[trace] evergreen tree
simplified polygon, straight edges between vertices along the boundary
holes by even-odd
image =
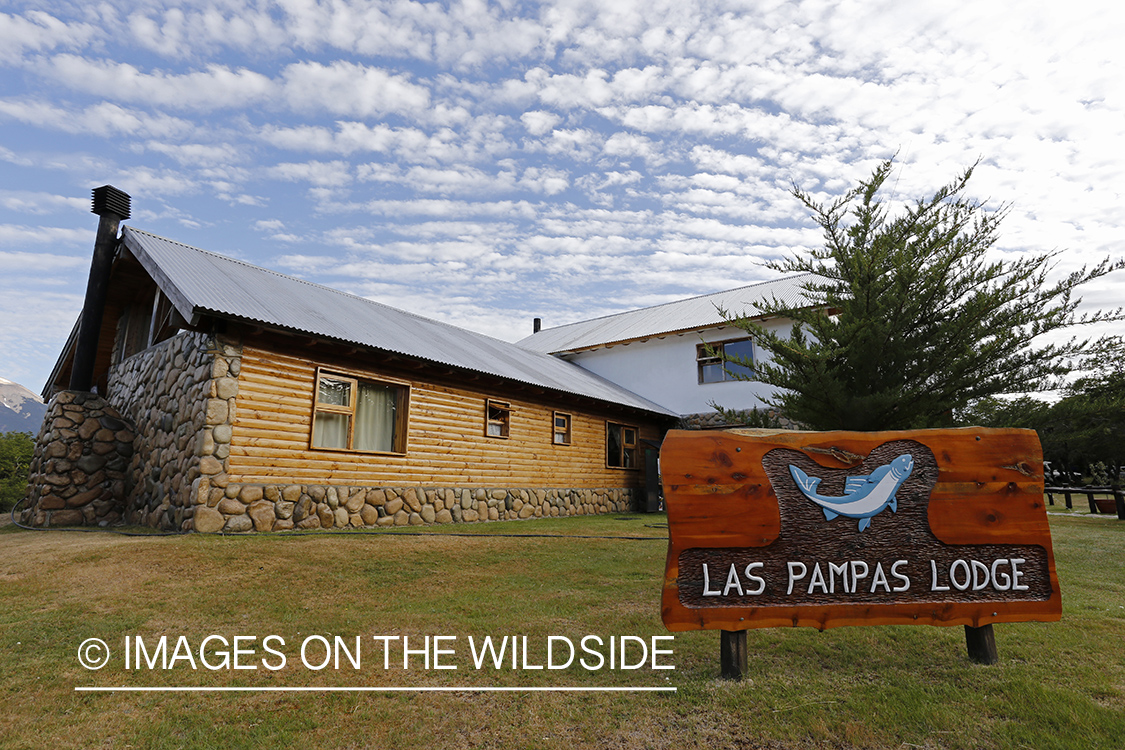
[[[28,483],[30,463],[34,452],[34,441],[30,433],[20,432],[0,433],[0,511],[5,511],[9,509],[25,495]]]
[[[772,362],[753,363],[756,379],[783,389],[770,403],[791,418],[814,429],[875,430],[951,425],[953,410],[989,396],[1057,388],[1074,359],[1121,346],[1119,339],[1107,338],[1044,342],[1043,335],[1082,324],[1123,319],[1121,310],[1078,315],[1077,287],[1125,266],[1125,261],[1104,260],[1052,282],[1048,279],[1059,253],[1029,254],[1010,261],[989,256],[1007,207],[990,210],[964,195],[973,167],[941,189],[892,216],[880,192],[893,167],[890,160],[879,165],[870,178],[837,200],[823,205],[795,186],[793,191],[823,230],[825,245],[769,265],[782,272],[810,274],[802,284],[809,306],[795,310],[775,299],[761,304],[753,314],[787,316],[796,322],[790,335],[777,335],[751,320],[722,311],[729,321],[753,334],[759,346],[772,354]]]

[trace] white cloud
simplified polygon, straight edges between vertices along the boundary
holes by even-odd
[[[28,272],[57,272],[63,268],[80,269],[89,265],[89,258],[84,256],[67,256],[49,253],[7,252],[0,250],[0,268],[9,274],[24,274]],[[28,234],[9,233],[6,227],[0,227],[0,236],[16,238],[28,237]],[[47,239],[43,234],[38,234],[40,242],[46,243],[56,241]],[[88,231],[85,238],[88,242],[92,242]]]
[[[229,143],[210,144],[194,143],[176,144],[151,141],[144,144],[145,149],[168,155],[181,164],[197,166],[218,165],[227,166],[247,160],[247,155],[238,147]]]
[[[656,143],[644,136],[626,132],[619,132],[612,135],[604,144],[603,151],[607,156],[616,157],[625,161],[631,161],[635,159],[641,159],[647,162],[652,166],[659,166],[667,162],[670,156],[667,148],[662,148]]]
[[[549,195],[554,195],[563,191],[569,186],[569,175],[564,171],[556,169],[531,167],[525,170],[518,183],[519,186],[537,193],[543,193]]]
[[[142,46],[168,58],[188,57],[193,50],[212,49],[220,45],[243,49],[264,48],[277,48],[289,41],[289,35],[266,10],[241,4],[230,8],[220,8],[212,3],[198,10],[175,8],[164,9],[162,14],[154,18],[155,10],[137,9],[127,15],[126,22],[132,37]]]
[[[76,210],[84,212],[89,210],[90,204],[88,199],[31,191],[0,190],[0,207],[19,214],[47,214],[61,211],[68,212]]]
[[[45,12],[36,10],[30,10],[22,15],[11,15],[0,12],[0,62],[16,62],[29,51],[43,52],[57,48],[72,48],[82,46],[99,33],[99,29],[93,24],[75,21],[67,22]]]
[[[319,187],[341,187],[351,182],[353,178],[350,164],[343,161],[322,162],[318,161],[311,161],[302,163],[282,163],[269,168],[266,172],[272,177],[288,181],[303,181]]]
[[[868,175],[876,160],[899,153],[893,191],[899,198],[926,194],[981,156],[973,195],[1015,202],[997,252],[1067,247],[1059,272],[1096,254],[1118,252],[1125,166],[1125,103],[1120,85],[1122,20],[1077,6],[983,2],[955,8],[944,0],[921,8],[901,3],[659,0],[428,3],[411,0],[190,0],[178,3],[106,1],[96,5],[0,15],[0,72],[4,77],[0,236],[13,269],[32,268],[40,252],[65,257],[75,241],[85,254],[89,232],[35,227],[29,216],[85,210],[86,186],[112,181],[133,194],[137,222],[204,247],[242,241],[253,262],[275,266],[278,247],[301,251],[282,262],[324,281],[433,315],[435,285],[450,302],[439,314],[491,330],[526,329],[530,308],[550,319],[579,318],[759,280],[759,261],[820,244],[820,234],[788,190],[793,182],[829,200]],[[1106,300],[1115,286],[1096,290]]]
[[[418,117],[425,116],[430,105],[430,93],[426,87],[412,83],[407,76],[389,73],[381,69],[337,60],[329,65],[313,62],[303,62],[288,66],[283,73],[284,84],[282,95],[292,108],[301,111],[325,111],[333,114],[365,117],[392,113],[412,115]]]
[[[89,230],[61,227],[52,227],[0,224],[0,243],[7,247],[16,247],[23,244],[40,245],[63,245],[72,246],[92,243],[92,238]],[[19,260],[29,261],[33,256],[26,253],[4,252],[0,258],[8,264],[8,268],[14,270]]]
[[[527,112],[521,115],[521,120],[530,134],[536,136],[541,136],[549,132],[562,121],[561,117],[554,113],[545,111],[536,110]]]
[[[537,215],[536,207],[530,201],[473,201],[419,198],[408,201],[392,200],[374,200],[362,205],[362,209],[379,216],[413,216],[448,219],[462,219],[468,217],[493,217],[517,219],[530,219]]]
[[[169,73],[164,71],[144,72],[132,64],[92,59],[65,54],[55,56],[42,66],[42,72],[75,90],[117,100],[183,110],[204,112],[226,108],[239,108],[256,103],[270,101],[279,94],[277,83],[265,75],[245,68],[236,70],[222,64],[209,64],[205,69],[183,73]]]
[[[167,137],[190,133],[196,126],[185,120],[164,115],[153,115],[107,103],[96,104],[80,110],[70,110],[43,101],[29,100],[0,99],[0,116],[20,121],[24,123],[71,133],[86,133],[106,137],[122,134],[146,137]]]

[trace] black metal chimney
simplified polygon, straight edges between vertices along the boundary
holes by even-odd
[[[110,271],[117,242],[119,224],[130,216],[130,196],[114,187],[108,185],[93,189],[92,212],[100,216],[84,305],[80,321],[71,370],[69,390],[88,391],[92,388],[98,341],[107,294]]]
[[[538,333],[541,329],[541,322],[542,324],[541,318],[535,317],[533,320],[533,333]]]

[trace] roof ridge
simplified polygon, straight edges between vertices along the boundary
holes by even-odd
[[[197,247],[135,227],[127,226],[122,229],[149,235],[162,241],[174,244],[223,261],[233,262],[248,268],[267,273],[350,298],[428,323],[445,326],[486,339],[510,345],[519,345],[514,342],[508,342],[498,338],[450,323],[425,316],[322,284],[286,274],[242,260]],[[538,350],[527,350],[541,355]]]
[[[680,304],[713,296],[732,293],[782,281],[795,279],[805,276],[816,275],[811,272],[803,272],[768,280],[766,280],[724,290],[682,298],[659,304],[636,308],[616,313],[612,313],[556,326],[541,329],[540,333],[557,331],[568,327],[592,323],[610,318],[626,315],[632,313],[653,310],[663,307]]]

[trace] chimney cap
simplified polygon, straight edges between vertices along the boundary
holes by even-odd
[[[533,333],[537,333],[541,331],[542,320],[538,316],[533,319]]]
[[[116,214],[123,220],[130,218],[131,199],[128,194],[110,185],[101,186],[92,190],[92,213],[102,216],[108,213]]]

